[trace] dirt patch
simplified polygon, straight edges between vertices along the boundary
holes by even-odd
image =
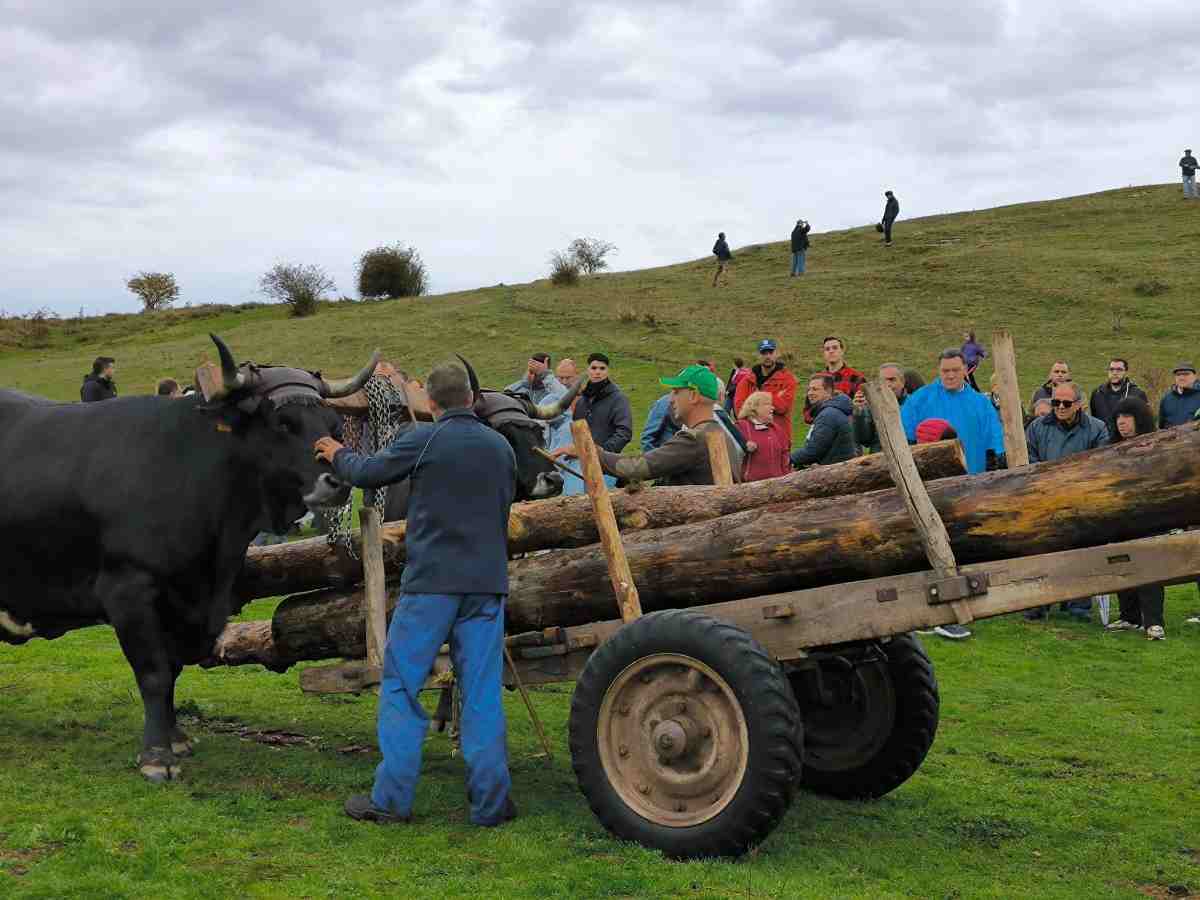
[[[1177,884],[1165,885],[1149,883],[1135,886],[1135,890],[1142,895],[1159,900],[1174,900],[1174,898],[1185,898],[1193,896],[1189,886],[1184,884]]]
[[[187,729],[215,733],[236,735],[243,740],[275,747],[319,747],[322,741],[322,737],[284,730],[263,730],[254,728],[232,719],[207,718],[203,716],[189,715],[181,718],[181,724]]]
[[[14,849],[0,849],[0,871],[15,877],[25,876],[33,866],[61,849],[64,845],[59,842],[52,842],[32,848]]]

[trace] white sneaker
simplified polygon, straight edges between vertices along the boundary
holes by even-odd
[[[1142,626],[1137,625],[1122,619],[1118,619],[1117,621],[1105,626],[1105,630],[1117,631],[1124,630],[1142,630]]]
[[[1190,624],[1195,624],[1200,625],[1200,616],[1196,616],[1185,619],[1185,623]]]
[[[1165,632],[1162,626],[1155,625],[1147,628],[1146,631],[1146,636],[1148,640],[1165,640]]]

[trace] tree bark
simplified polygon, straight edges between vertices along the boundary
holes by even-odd
[[[811,498],[861,493],[890,486],[891,478],[882,455],[874,454],[834,465],[813,467],[778,478],[727,487],[655,487],[635,492],[613,491],[611,497],[622,533],[667,527],[716,518],[738,511]],[[324,536],[270,547],[250,548],[235,590],[243,600],[322,588],[354,585],[362,581],[362,564],[339,546],[330,546]],[[599,540],[588,498],[582,495],[513,505],[509,525],[509,553],[591,545]],[[965,473],[961,448],[956,440],[914,447],[914,458],[925,481]],[[385,562],[389,575],[396,575],[403,563],[405,522],[387,523],[380,529]],[[355,534],[356,556],[361,556],[361,547]]]
[[[1197,522],[1200,503],[1200,430],[1184,426],[1058,461],[1006,471],[943,479],[928,485],[930,498],[944,521],[959,564],[1093,546],[1165,532]],[[644,610],[684,607],[929,568],[919,536],[896,489],[815,500],[744,511],[714,520],[629,535],[624,542]],[[599,548],[587,546],[511,561],[506,625],[509,634],[620,617]],[[365,628],[359,591],[328,590],[286,599],[273,619],[273,651],[281,661],[363,655]]]

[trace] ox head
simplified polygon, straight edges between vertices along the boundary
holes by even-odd
[[[367,365],[353,378],[326,381],[319,372],[280,366],[237,365],[230,350],[218,336],[210,335],[220,354],[220,379],[198,377],[205,398],[204,411],[219,417],[218,430],[230,432],[237,441],[237,453],[259,477],[272,527],[282,531],[308,508],[313,509],[343,505],[349,499],[350,485],[338,482],[328,463],[316,459],[312,445],[323,436],[341,437],[341,417],[322,402],[328,398],[345,397],[361,389],[373,374],[380,355],[377,350]]]
[[[526,397],[514,396],[502,392],[482,390],[475,372],[469,362],[460,355],[459,359],[465,367],[475,399],[474,412],[508,441],[516,457],[517,479],[516,500],[542,499],[560,494],[563,487],[563,478],[551,463],[536,452],[536,448],[545,449],[545,433],[542,422],[554,419],[568,409],[586,383],[586,378],[582,378],[562,397],[550,403],[536,404]]]

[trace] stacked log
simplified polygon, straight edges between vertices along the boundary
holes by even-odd
[[[864,494],[802,501],[750,509],[709,520],[628,534],[624,544],[645,611],[691,606],[928,568],[921,541],[897,490],[889,489]],[[945,478],[928,484],[929,496],[944,522],[959,563],[979,562],[1091,546],[1150,535],[1195,523],[1200,495],[1200,430],[1180,427],[1051,463],[973,476]],[[560,550],[511,562],[506,626],[510,633],[617,618],[603,556],[593,547]],[[361,595],[353,589],[332,589],[286,599],[275,612],[269,658],[276,667],[300,660],[364,654],[364,629]]]

